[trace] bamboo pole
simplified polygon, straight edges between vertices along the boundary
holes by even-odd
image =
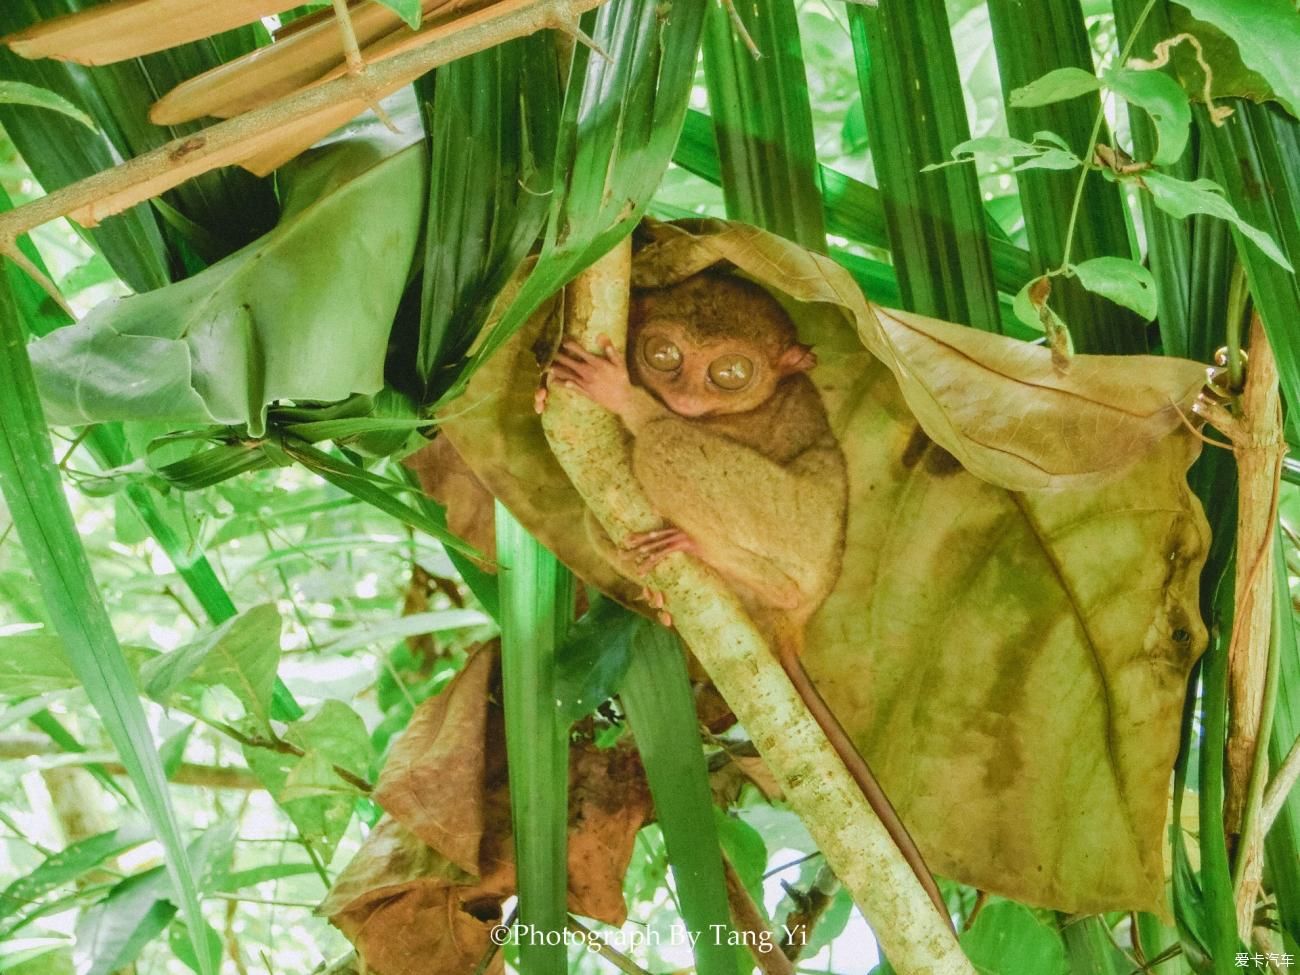
[[[647,584],[663,593],[672,621],[748,732],[833,870],[853,895],[894,968],[902,975],[975,975],[953,934],[805,706],[767,642],[722,579],[697,559],[674,553],[649,574]],[[613,542],[621,545],[630,532],[657,529],[661,522],[633,475],[620,421],[611,413],[572,390],[552,386],[541,422],[555,456]],[[626,240],[578,277],[566,292],[566,333],[589,349],[597,349],[596,335],[607,334],[620,350],[625,346],[631,265],[630,241]]]

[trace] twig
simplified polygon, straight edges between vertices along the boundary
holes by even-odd
[[[794,962],[784,954],[761,912],[749,894],[728,858],[723,854],[727,896],[734,922],[744,936],[744,942],[749,948],[759,971],[764,975],[795,975]]]
[[[341,34],[348,74],[358,76],[365,72],[366,66],[352,21],[347,0],[332,0],[335,19]],[[369,103],[371,109],[385,126],[395,134],[400,134],[400,130],[375,98]]]
[[[1270,831],[1296,782],[1300,777],[1300,738],[1291,747],[1267,788],[1261,809],[1259,822],[1261,835],[1266,835]]]
[[[360,75],[345,75],[212,126],[195,135],[179,138],[122,164],[72,184],[0,216],[0,250],[8,251],[20,235],[59,217],[72,216],[86,226],[167,191],[196,176],[220,167],[239,163],[255,155],[276,132],[343,103],[356,102],[358,115],[369,102],[438,66],[520,36],[549,28],[568,28],[580,13],[598,6],[604,0],[503,0],[430,31],[423,46],[370,65]]]
[[[726,10],[735,32],[745,45],[754,60],[760,60],[763,55],[753,38],[735,6],[734,0],[720,0],[722,7]]]
[[[592,931],[583,925],[574,917],[570,914],[568,924],[569,930],[580,935],[596,954],[608,961],[616,968],[627,975],[650,975],[647,971],[639,966],[628,957],[615,949]]]

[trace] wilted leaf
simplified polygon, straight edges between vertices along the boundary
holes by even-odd
[[[1059,371],[1047,349],[869,304],[843,269],[770,234],[719,221],[650,227],[632,272],[638,286],[675,280],[724,260],[790,298],[801,336],[818,350],[817,382],[849,462],[851,496],[845,569],[835,591],[809,626],[806,662],[826,697],[865,753],[934,868],[964,882],[1066,910],[1159,909],[1163,902],[1161,843],[1167,775],[1173,759],[1187,671],[1203,644],[1196,583],[1206,544],[1204,518],[1184,479],[1199,444],[1183,431],[1177,404],[1189,404],[1203,383],[1203,367],[1187,361],[1143,356],[1075,356]],[[518,517],[584,579],[623,596],[579,529],[584,507],[551,458],[530,402],[539,371],[530,344],[553,327],[542,315],[482,371],[466,394],[475,407],[442,425],[468,462]]]
[[[486,769],[483,749],[487,734],[489,686],[498,655],[494,651],[482,650],[472,655],[460,673],[437,696],[427,699],[417,707],[405,731],[392,747],[372,798],[416,835],[425,844],[439,851],[466,873],[479,874],[479,850],[484,828],[483,804],[470,800],[484,794]]]
[[[420,706],[406,732],[394,745],[373,798],[392,816],[381,821],[343,873],[320,909],[353,940],[369,965],[383,975],[462,969],[429,967],[428,957],[442,958],[457,944],[481,945],[484,933],[470,919],[500,918],[500,902],[514,891],[515,879],[503,722],[496,682],[496,650],[480,650],[444,692]],[[627,916],[621,888],[637,832],[649,815],[650,801],[638,757],[629,747],[599,749],[587,741],[573,744],[569,763],[570,807],[568,842],[569,909],[616,925]],[[403,955],[393,942],[415,952],[412,939],[420,940],[419,953]]]
[[[1300,21],[1291,0],[1178,0],[1193,16],[1214,26],[1221,34],[1220,39],[1236,47],[1240,60],[1246,67],[1264,78],[1271,90],[1262,96],[1276,98],[1294,116],[1300,117]],[[1220,70],[1215,66],[1215,93],[1219,95],[1240,94],[1259,97],[1261,93],[1236,89],[1231,81],[1225,85],[1219,78]],[[1204,35],[1204,30],[1196,30],[1197,35]]]
[[[59,424],[138,419],[178,423],[247,424],[255,437],[265,431],[265,407],[277,400],[338,401],[355,393],[374,394],[383,387],[383,363],[392,321],[406,281],[419,229],[426,161],[421,145],[399,150],[393,141],[353,139],[319,150],[284,174],[284,215],[274,231],[230,257],[188,279],[155,291],[102,303],[79,323],[56,331],[30,348],[49,422]]]
[[[139,0],[133,3],[109,4],[43,22],[5,38],[5,42],[20,56],[32,59],[49,57],[91,65],[109,64],[198,40],[254,22],[296,6],[299,0],[226,0],[213,4],[196,4],[191,0]]]
[[[403,465],[415,472],[425,493],[446,508],[447,527],[455,535],[463,539],[480,552],[490,553],[495,551],[495,499],[460,456],[448,438],[440,436],[402,461]]]
[[[352,941],[365,964],[365,970],[376,975],[425,975],[432,972],[471,972],[487,953],[491,928],[501,921],[500,895],[481,897],[475,888],[452,885],[462,875],[393,819],[385,818],[371,831],[318,910]],[[503,971],[503,957],[499,953],[492,972]]]
[[[1134,311],[1147,321],[1153,320],[1157,312],[1157,295],[1154,277],[1146,267],[1128,259],[1108,256],[1090,259],[1072,267],[1073,271],[1085,288]]]

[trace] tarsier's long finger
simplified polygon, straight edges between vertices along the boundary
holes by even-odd
[[[648,542],[672,536],[678,533],[680,529],[672,528],[666,528],[646,532],[630,533],[626,536],[624,547],[628,549],[634,549]]]
[[[664,594],[660,591],[647,586],[643,586],[640,595],[642,600],[646,602],[652,609],[662,609],[665,604],[665,599]]]
[[[549,391],[545,376],[543,380],[534,393],[533,405],[535,413],[542,414],[545,410],[549,395]]]
[[[606,358],[613,362],[618,361],[619,356],[616,348],[613,342],[608,335],[602,333],[597,336],[597,342]]]
[[[579,343],[573,340],[566,340],[561,347],[560,354],[566,356],[576,359],[581,362],[588,362],[600,357],[588,351]]]

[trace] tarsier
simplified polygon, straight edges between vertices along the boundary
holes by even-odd
[[[948,914],[931,874],[868,767],[810,681],[800,661],[805,624],[833,589],[841,569],[848,501],[847,467],[818,391],[806,374],[817,362],[810,347],[798,343],[794,323],[779,303],[758,284],[713,270],[695,275],[674,286],[634,291],[630,308],[626,358],[603,336],[598,354],[567,340],[551,367],[551,379],[579,392],[617,415],[631,436],[632,470],[666,527],[629,537],[626,549],[618,549],[598,528],[594,541],[621,574],[636,581],[672,552],[697,556],[723,578],[770,641],[793,684],[944,917]]]

